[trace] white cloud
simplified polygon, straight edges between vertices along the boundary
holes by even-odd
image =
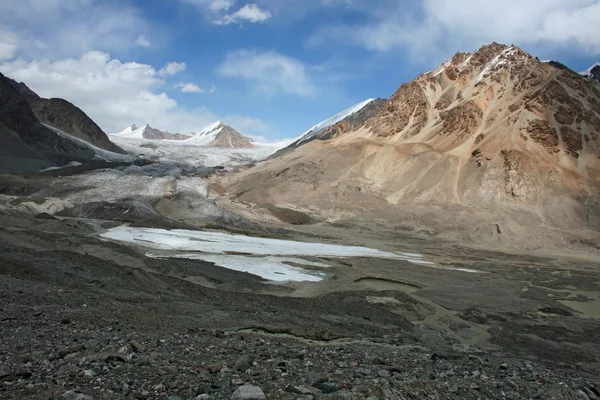
[[[185,2],[197,6],[198,8],[212,11],[216,12],[228,9],[232,7],[235,2],[234,0],[182,0]]]
[[[71,58],[52,61],[25,61],[20,59],[0,64],[0,71],[12,78],[24,82],[42,97],[58,97],[67,99],[81,108],[107,132],[116,132],[133,123],[147,123],[160,129],[165,129],[176,132],[187,133],[200,130],[218,118],[203,107],[191,111],[180,108],[174,99],[169,98],[161,89],[164,83],[157,71],[150,65],[133,62],[124,63],[116,59],[112,59],[107,53],[92,51],[76,59]]]
[[[147,47],[151,46],[151,43],[143,34],[139,36],[138,37],[135,42],[135,44],[141,47]]]
[[[136,45],[136,39],[143,33],[148,31],[148,25],[136,9],[125,2],[94,0],[0,0],[0,25],[19,38],[19,55],[35,58],[42,56],[53,59],[69,56],[78,56],[85,52],[93,50],[124,51]],[[153,31],[160,30],[159,25],[153,24]]]
[[[180,82],[181,83],[179,83],[173,86],[181,91],[181,92],[186,93],[205,93],[205,90],[196,85],[197,84]]]
[[[212,0],[210,3],[209,7],[212,11],[216,11],[227,10],[233,6],[234,2],[233,0]]]
[[[0,60],[6,60],[11,59],[15,57],[18,46],[18,41],[16,37],[10,33],[6,31],[0,27]]]
[[[242,51],[228,53],[224,62],[218,69],[219,74],[226,77],[244,79],[255,90],[263,94],[272,95],[283,93],[304,96],[312,95],[316,90],[304,64],[299,60],[274,52]]]
[[[170,62],[160,69],[159,74],[161,76],[173,76],[183,71],[187,68],[186,64],[182,62]]]
[[[260,23],[264,22],[270,18],[271,14],[268,10],[264,10],[260,8],[257,4],[247,4],[232,14],[226,15],[221,19],[215,22],[216,24],[221,25],[237,24],[248,23]]]
[[[493,41],[533,46],[563,48],[588,54],[600,54],[600,37],[597,33],[597,26],[600,19],[600,0],[507,0],[499,1],[463,0],[422,0],[415,2],[384,0],[376,3],[364,0],[349,1],[344,5],[363,13],[367,22],[358,24],[342,24],[326,27],[313,36],[309,43],[316,44],[334,39],[343,43],[353,43],[374,51],[387,52],[407,48],[413,56],[474,48]]]

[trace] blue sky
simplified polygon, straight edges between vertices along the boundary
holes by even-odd
[[[556,59],[576,70],[583,70],[600,59],[600,35],[595,31],[600,17],[600,0],[505,0],[501,2],[481,0],[72,0],[0,0],[0,72],[26,83],[44,97],[64,97],[82,108],[108,132],[118,131],[133,123],[148,123],[157,128],[184,133],[198,130],[219,118],[244,133],[272,139],[297,136],[320,121],[353,104],[370,97],[389,97],[401,84],[438,65],[457,51],[473,51],[482,45],[495,41],[517,45],[542,59]]]

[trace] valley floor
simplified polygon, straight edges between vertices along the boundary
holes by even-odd
[[[367,232],[323,223],[291,229],[249,221],[211,203],[200,178],[181,176],[176,179],[141,172],[143,167],[124,173],[108,170],[73,177],[48,179],[4,177],[0,180],[0,262],[0,399],[230,399],[235,391],[244,384],[258,385],[269,399],[595,399],[600,397],[600,271],[597,256],[576,254],[565,256],[512,253],[491,249],[477,249],[435,239],[390,232]],[[331,245],[363,246],[382,253],[409,254],[405,259],[372,255],[298,254],[282,264],[304,269],[324,279],[312,282],[271,282],[247,272],[223,268],[202,259],[173,258],[173,249],[159,249],[161,242],[123,241],[105,233],[126,223],[147,228],[217,228],[240,234]],[[260,257],[250,250],[233,246],[228,255]],[[144,196],[134,196],[137,184],[146,191]],[[128,192],[109,183],[118,179]],[[162,252],[159,258],[149,256],[150,250]],[[190,210],[204,210],[192,219]]]

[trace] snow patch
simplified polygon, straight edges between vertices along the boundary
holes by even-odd
[[[489,72],[494,68],[503,65],[507,64],[508,60],[506,59],[510,56],[515,54],[517,50],[511,46],[498,55],[491,61],[488,63],[484,69],[479,75],[476,82],[480,82],[485,76]]]
[[[591,75],[592,70],[597,67],[600,67],[600,61],[594,64],[586,70],[579,73],[582,75],[587,76],[585,77],[590,77]]]
[[[52,130],[58,135],[73,142],[77,144],[83,148],[86,148],[94,152],[97,155],[94,157],[110,162],[131,162],[136,161],[137,157],[117,153],[106,150],[93,145],[90,143],[84,140],[71,135],[50,125],[44,124],[43,125]]]
[[[263,238],[209,231],[171,230],[122,226],[110,229],[100,236],[107,239],[130,243],[151,249],[147,256],[161,258],[169,257],[201,260],[214,263],[222,267],[257,275],[269,280],[280,281],[321,281],[326,274],[287,265],[288,262],[315,267],[323,266],[303,260],[296,257],[369,257],[408,261],[413,264],[431,268],[450,269],[466,272],[480,272],[474,270],[440,267],[429,261],[423,259],[422,254],[383,251],[365,247],[302,242],[278,239]],[[281,257],[294,257],[291,259]]]
[[[329,118],[314,126],[306,132],[297,138],[298,144],[308,140],[313,137],[321,131],[331,126],[356,113],[362,109],[375,100],[376,99],[371,98],[359,103],[352,106]]]

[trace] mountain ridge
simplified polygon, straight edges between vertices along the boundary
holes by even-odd
[[[361,126],[332,139],[308,143],[229,179],[226,186],[232,199],[250,204],[284,206],[318,213],[322,210],[337,210],[327,218],[382,216],[389,220],[402,218],[390,211],[400,207],[415,209],[414,219],[421,227],[433,225],[431,218],[424,218],[432,206],[491,210],[481,215],[480,228],[485,229],[491,214],[514,232],[514,238],[523,233],[517,215],[525,210],[533,225],[544,224],[565,229],[600,229],[600,219],[593,216],[600,211],[598,200],[600,196],[600,90],[577,73],[541,62],[517,47],[492,43],[472,53],[458,53],[434,70],[404,84]],[[447,214],[437,218],[449,227],[453,225]],[[472,226],[457,226],[451,229],[473,230]]]
[[[7,78],[10,85],[21,94],[21,95],[29,104],[34,114],[39,121],[52,126],[60,130],[72,135],[100,148],[116,153],[125,154],[125,152],[116,145],[112,143],[104,131],[82,110],[65,99],[55,98],[42,98],[33,91],[23,82],[19,83],[9,78]]]

